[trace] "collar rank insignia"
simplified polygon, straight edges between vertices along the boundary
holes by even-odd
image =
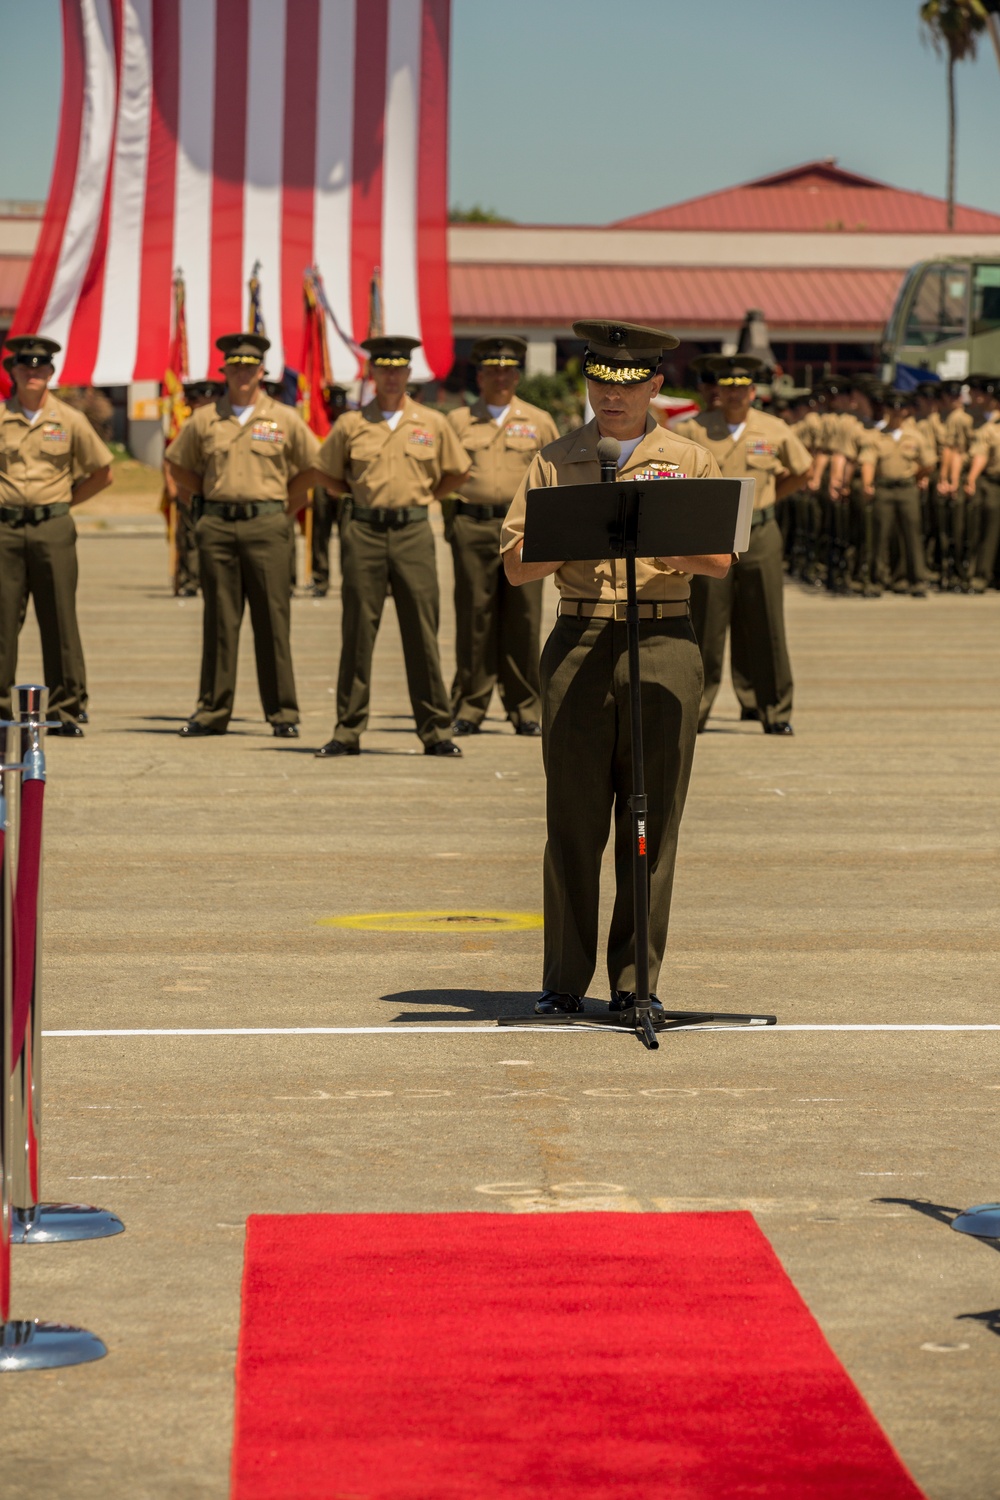
[[[533,425],[523,422],[512,422],[507,424],[505,431],[506,436],[511,438],[537,441],[538,436],[537,428]]]
[[[253,423],[251,431],[251,441],[279,444],[284,441],[284,432],[276,423],[270,420],[260,420]]]
[[[408,444],[425,448],[432,448],[434,445],[434,438],[432,433],[425,429],[418,427],[414,427],[408,435]]]

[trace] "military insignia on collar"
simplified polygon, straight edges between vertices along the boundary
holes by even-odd
[[[425,429],[418,427],[413,427],[408,436],[408,443],[420,447],[434,447],[434,437],[432,433]]]
[[[284,440],[285,432],[272,420],[260,420],[253,423],[251,431],[251,441],[279,444]]]
[[[660,461],[650,461],[642,469],[631,476],[634,481],[647,481],[684,478],[688,477],[676,465]]]
[[[506,435],[511,438],[526,439],[537,441],[538,435],[537,428],[533,425],[522,422],[510,422],[505,429]]]
[[[763,439],[754,439],[746,444],[746,452],[748,456],[765,456],[769,457],[774,455],[774,445]]]

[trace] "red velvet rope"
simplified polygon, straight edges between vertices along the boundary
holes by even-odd
[[[24,780],[22,787],[18,861],[13,907],[13,980],[12,1069],[20,1059],[30,1012],[35,983],[37,916],[41,855],[43,806],[45,782],[39,779]]]

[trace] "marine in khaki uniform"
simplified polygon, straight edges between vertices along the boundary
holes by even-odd
[[[546,447],[531,463],[504,522],[501,541],[507,578],[517,587],[554,575],[560,610],[541,657],[543,756],[546,772],[547,840],[544,861],[544,993],[534,1008],[540,1014],[578,1011],[596,968],[601,860],[613,819],[616,892],[606,953],[612,1010],[625,1010],[634,1000],[635,972],[630,816],[631,771],[625,610],[626,573],[624,560],[526,565],[521,556],[528,489],[600,481],[597,445],[602,435],[620,441],[619,481],[691,477],[719,478],[719,466],[705,449],[657,426],[648,407],[663,381],[656,371],[664,352],[679,343],[670,333],[627,323],[585,322],[574,324],[574,335],[586,341],[584,368],[594,420]],[[650,880],[649,964],[651,986],[656,984],[666,944],[678,833],[694,754],[702,679],[700,654],[688,614],[692,573],[723,577],[731,563],[729,555],[637,559],[640,677],[649,816],[647,833]]]
[[[321,758],[358,754],[369,716],[372,658],[385,600],[391,585],[401,635],[409,694],[417,732],[427,755],[458,756],[462,753],[452,738],[450,701],[443,683],[438,646],[439,596],[434,539],[428,520],[429,503],[461,488],[469,469],[469,459],[446,418],[407,397],[412,351],[420,341],[407,337],[382,337],[367,340],[361,345],[370,355],[375,397],[364,409],[342,415],[322,445],[312,481],[345,498],[341,508],[342,646],[337,688],[337,722],[332,739],[317,752]]]
[[[456,673],[451,692],[455,735],[478,733],[496,686],[507,716],[519,735],[533,736],[541,734],[538,664],[543,581],[514,588],[507,582],[499,553],[501,523],[527,467],[539,450],[559,436],[550,414],[517,398],[515,391],[524,367],[526,342],[518,338],[500,337],[480,339],[471,351],[481,397],[472,407],[463,406],[448,415],[471,464],[448,528],[455,573]]]
[[[755,394],[754,377],[763,362],[751,356],[716,356],[713,363],[720,391],[720,408],[678,425],[677,435],[702,445],[713,455],[725,478],[755,478],[755,506],[749,547],[723,578],[697,577],[691,586],[691,613],[702,655],[705,679],[698,725],[704,729],[720,685],[727,630],[732,629],[734,657],[753,690],[757,714],[766,734],[791,734],[793,683],[784,630],[782,537],[774,514],[777,500],[798,489],[813,465],[809,454],[785,422],[751,407]]]
[[[953,569],[952,588],[966,592],[971,589],[971,576],[978,545],[979,515],[975,495],[968,497],[964,481],[969,467],[971,446],[980,429],[997,421],[994,379],[990,375],[971,374],[965,380],[969,395],[968,407],[957,402],[945,421],[945,448],[942,456],[939,492],[946,498],[950,528],[950,552]]]
[[[49,713],[60,720],[59,734],[80,737],[84,692],[83,659],[75,602],[78,575],[76,531],[70,510],[111,484],[111,454],[85,416],[59,401],[47,388],[54,371],[52,359],[61,347],[49,338],[22,335],[7,341],[12,354],[5,363],[13,378],[16,391],[0,409],[0,717],[10,718],[12,686],[16,678],[19,634],[29,597],[33,600],[41,638],[45,684],[49,687]]]
[[[186,598],[196,597],[198,590],[198,554],[195,527],[201,495],[192,496],[178,489],[173,479],[168,462],[163,460],[165,502],[174,504],[174,567],[172,585],[175,596]],[[189,419],[191,413],[215,399],[220,393],[210,381],[186,382],[183,389]]]
[[[965,482],[965,492],[969,500],[977,499],[979,510],[975,550],[970,557],[970,578],[972,593],[985,593],[993,577],[1000,548],[1000,422],[992,421],[980,426],[970,445],[970,466]]]
[[[319,443],[298,414],[262,391],[263,358],[270,342],[260,335],[245,333],[222,336],[216,342],[225,359],[226,395],[196,411],[165,453],[178,488],[203,496],[196,528],[201,585],[204,600],[202,665],[198,706],[180,733],[185,738],[225,734],[233,711],[241,620],[248,603],[253,627],[258,683],[264,713],[276,737],[296,738],[299,716],[291,657],[289,556],[292,524],[289,511],[304,501]]]
[[[912,419],[912,398],[900,392],[888,392],[884,398],[885,428],[868,430],[859,456],[864,492],[874,503],[874,540],[877,581],[888,582],[890,536],[894,527],[898,527],[910,591],[914,597],[926,598],[926,570],[921,519],[919,481],[929,475],[935,464],[935,453]]]

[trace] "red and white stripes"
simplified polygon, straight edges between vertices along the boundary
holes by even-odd
[[[366,337],[370,275],[381,266],[386,329],[423,339],[414,361],[416,378],[446,375],[452,356],[446,265],[446,186],[449,0],[63,0],[65,69],[60,131],[45,224],[12,332],[42,332],[64,344],[59,378],[69,383],[119,384],[161,378],[168,358],[173,267],[181,268],[185,279],[191,379],[210,377],[219,366],[214,338],[244,326],[246,281],[258,260],[271,375],[298,362],[303,338],[303,270],[317,264],[337,320],[359,340]],[[357,374],[356,358],[331,330],[330,350],[335,380],[347,382]]]

